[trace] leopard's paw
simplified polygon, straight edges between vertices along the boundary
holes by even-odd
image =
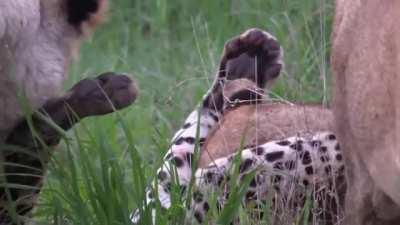
[[[246,78],[256,83],[259,87],[264,88],[267,82],[276,78],[279,74],[283,66],[283,51],[276,38],[267,32],[256,28],[253,28],[246,31],[240,35],[228,41],[225,45],[223,56],[221,62],[220,74],[229,80],[232,80],[242,78]]]

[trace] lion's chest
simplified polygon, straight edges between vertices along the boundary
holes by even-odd
[[[26,37],[18,42],[15,46],[2,45],[0,49],[0,105],[2,108],[0,111],[0,141],[4,139],[7,134],[23,116],[23,111],[20,105],[28,102],[32,109],[36,109],[43,105],[48,99],[56,96],[61,91],[62,85],[66,72],[67,58],[65,57],[64,50],[55,44],[47,42],[40,36],[30,39]]]

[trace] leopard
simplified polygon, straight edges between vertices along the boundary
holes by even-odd
[[[252,28],[226,42],[217,73],[211,87],[204,96],[200,104],[186,119],[183,125],[172,138],[171,145],[164,158],[164,163],[157,171],[157,176],[152,185],[147,188],[146,199],[148,206],[158,201],[163,209],[171,208],[171,187],[175,178],[183,193],[188,189],[194,179],[193,195],[189,196],[190,200],[189,215],[200,224],[206,223],[207,214],[211,207],[210,197],[217,192],[217,208],[222,211],[229,198],[232,185],[239,186],[247,179],[248,185],[243,197],[243,204],[258,207],[265,203],[268,196],[273,196],[274,207],[281,207],[282,213],[290,203],[292,208],[301,209],[305,203],[306,193],[311,191],[316,202],[323,204],[327,195],[333,206],[327,209],[335,212],[324,212],[321,204],[315,207],[320,210],[314,213],[322,216],[326,224],[335,224],[339,215],[337,193],[338,187],[344,184],[344,176],[345,168],[339,142],[333,132],[328,130],[314,133],[310,135],[297,135],[288,137],[238,149],[233,153],[216,159],[204,167],[197,168],[196,162],[197,148],[201,153],[205,143],[227,111],[239,104],[256,104],[261,101],[264,96],[263,89],[278,77],[284,65],[283,60],[283,50],[276,38],[266,31],[256,28]],[[247,63],[250,58],[255,58],[257,69],[250,72],[239,69],[234,66]],[[134,224],[138,223],[144,210],[139,208],[131,214],[131,219]],[[227,94],[229,87],[236,85],[237,89],[231,94]],[[287,224],[277,218],[273,224]],[[153,223],[156,216],[156,211],[152,209]],[[295,197],[290,198],[290,193],[294,193]]]

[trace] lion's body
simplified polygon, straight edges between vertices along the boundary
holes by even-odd
[[[94,97],[98,89],[94,85],[111,87],[106,93],[117,93],[118,88],[123,91],[127,85],[130,91],[124,92],[127,96],[121,100],[119,96],[110,96],[128,105],[134,100],[135,91],[128,77],[120,77],[102,76],[101,84],[98,80],[85,80],[72,91],[71,96],[65,95],[61,98],[62,84],[67,75],[71,59],[78,47],[79,42],[87,31],[99,20],[106,6],[107,0],[0,0],[0,7],[0,147],[0,158],[3,183],[8,183],[0,187],[0,224],[24,224],[34,206],[42,185],[42,179],[45,175],[48,161],[51,154],[47,147],[44,154],[42,146],[37,145],[38,141],[32,136],[30,127],[24,118],[24,113],[33,115],[31,122],[37,133],[46,146],[56,145],[60,139],[60,135],[46,123],[36,118],[29,110],[35,111],[41,109],[46,111],[56,124],[69,129],[74,123],[66,123],[68,115],[65,104],[74,105],[76,109],[86,109],[85,106],[99,99]],[[101,108],[103,101],[99,100],[93,110],[82,116],[95,115],[110,112]],[[25,151],[16,151],[8,145],[16,145]]]
[[[400,153],[399,149],[400,143],[400,71],[400,31],[398,25],[398,19],[400,15],[400,2],[391,0],[387,1],[370,0],[364,1],[353,1],[337,0],[333,37],[332,58],[332,65],[334,77],[334,110],[337,133],[345,149],[346,163],[348,169],[349,195],[347,199],[348,224],[398,224],[400,216],[400,178]],[[387,222],[397,218],[397,222]]]

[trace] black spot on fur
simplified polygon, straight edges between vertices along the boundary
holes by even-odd
[[[336,156],[336,160],[341,161],[342,161],[343,158],[341,154],[337,154]]]
[[[189,128],[191,125],[191,123],[185,123],[182,128],[185,129]]]
[[[344,174],[345,168],[345,167],[343,164],[338,170],[340,174]]]
[[[305,172],[309,175],[310,175],[314,174],[314,170],[312,166],[307,166],[309,167],[305,167]]]
[[[148,197],[147,195],[148,199],[153,199],[153,195],[152,191],[150,191],[147,193]]]
[[[305,151],[303,155],[302,153],[302,161],[303,165],[307,165],[311,163],[312,162],[311,155],[309,151]]]
[[[194,213],[194,216],[199,223],[202,223],[203,222],[202,213],[199,211],[197,209]]]
[[[316,148],[322,145],[322,142],[318,140],[312,140],[314,141],[310,141],[312,142],[310,143],[312,147]]]
[[[171,185],[172,186],[170,182],[169,182],[163,187],[165,188],[163,188],[166,193],[170,193],[171,189]]]
[[[184,161],[180,158],[176,156],[174,157],[170,160],[172,164],[174,164],[177,168],[178,166],[178,168],[183,166],[184,165]]]
[[[166,180],[168,176],[168,175],[165,171],[161,170],[161,172],[160,170],[157,176],[159,181],[161,181],[161,182]]]
[[[211,183],[212,182],[214,177],[214,173],[210,171],[209,171],[205,173],[205,183]]]
[[[290,161],[286,161],[284,164],[286,169],[291,170],[295,169],[296,167],[296,161],[292,160],[288,160]]]
[[[195,191],[193,194],[193,199],[195,203],[200,203],[202,202],[204,198],[202,193],[198,191]]]
[[[172,158],[173,154],[172,153],[168,153],[165,157],[166,160],[170,160]]]
[[[199,142],[200,147],[202,147],[204,144],[206,140],[206,138],[201,138],[200,137]]]
[[[225,199],[229,199],[230,195],[230,193],[228,190],[226,193],[225,191],[224,197]]]
[[[274,152],[268,153],[265,155],[265,159],[269,162],[272,162],[282,158],[284,156],[284,152],[282,151],[278,151]]]
[[[256,193],[253,191],[248,191],[246,194],[245,198],[248,199],[255,199],[256,197]]]
[[[223,176],[219,176],[217,181],[217,185],[220,186],[221,186],[222,183],[224,179]]]
[[[174,144],[176,145],[180,145],[184,142],[185,138],[181,137],[180,137],[177,139],[176,140]]]
[[[283,162],[276,162],[273,167],[275,169],[279,170],[283,170],[284,168],[283,164],[281,163]]]
[[[98,12],[100,0],[66,0],[67,20],[71,25],[78,27],[84,22],[90,19],[91,14]]]
[[[330,159],[328,155],[322,155],[320,158],[321,162],[326,163],[324,162],[329,162]]]
[[[325,172],[327,175],[331,174],[332,171],[332,167],[330,165],[326,165],[328,166],[324,166],[326,167],[324,168]]]
[[[195,142],[195,138],[193,137],[186,137],[185,140],[188,144],[194,144]]]
[[[342,150],[341,149],[339,144],[338,142],[335,146],[335,150],[338,151]]]
[[[272,183],[275,184],[279,184],[281,182],[282,178],[282,176],[280,175],[274,175],[272,178]]]
[[[283,146],[287,146],[291,144],[291,142],[287,140],[284,140],[276,142],[276,144]]]
[[[205,212],[208,212],[210,208],[208,202],[204,202],[203,204],[203,208]]]
[[[239,171],[241,173],[242,173],[246,171],[252,166],[253,162],[253,160],[251,159],[246,159],[240,164]]]
[[[303,141],[301,140],[299,140],[289,146],[291,147],[291,148],[297,151],[303,151]]]
[[[257,180],[255,176],[251,181],[249,185],[251,185],[249,186],[254,188],[257,187]]]
[[[192,145],[195,143],[195,138],[193,137],[179,137],[175,142],[174,144],[176,145],[180,145],[184,143],[185,142]]]
[[[302,182],[304,186],[308,186],[309,185],[309,181],[307,180],[303,180]]]
[[[209,112],[209,116],[212,117],[215,122],[218,122],[219,120],[218,116],[211,112]]]
[[[225,176],[225,181],[228,183],[230,181],[231,177],[228,175]]]
[[[326,146],[320,146],[319,148],[319,152],[322,153],[326,153],[328,150]]]
[[[332,141],[332,140],[336,140],[336,136],[333,134],[329,134],[328,137],[328,139]]]
[[[259,155],[263,155],[264,153],[264,149],[261,147],[257,147],[255,148],[254,148],[251,150],[254,154]]]

